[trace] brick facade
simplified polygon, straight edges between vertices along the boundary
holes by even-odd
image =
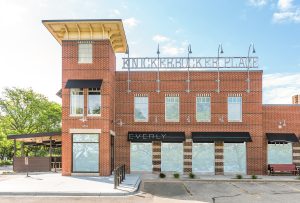
[[[251,93],[246,93],[247,85],[247,71],[221,71],[220,76],[220,93],[216,93],[217,85],[217,71],[190,71],[190,93],[186,92],[187,86],[187,72],[177,71],[160,72],[160,92],[158,92],[157,73],[153,71],[135,71],[130,73],[130,89],[128,93],[128,76],[127,71],[116,71],[116,62],[115,55],[109,40],[93,40],[93,64],[78,64],[78,41],[63,41],[62,46],[63,53],[62,60],[62,107],[63,111],[62,124],[62,169],[63,175],[72,175],[72,142],[70,129],[101,129],[99,144],[99,162],[100,168],[99,175],[111,175],[110,129],[115,132],[115,165],[126,164],[126,170],[130,173],[130,143],[127,138],[129,131],[146,132],[185,132],[186,140],[183,144],[184,148],[184,161],[183,166],[185,174],[192,171],[192,145],[191,132],[207,132],[211,131],[230,132],[249,132],[253,141],[247,143],[247,174],[266,174],[267,160],[267,142],[265,132],[293,132],[300,136],[300,106],[282,105],[262,105],[262,71],[250,71],[250,78]],[[69,79],[99,79],[103,80],[101,88],[102,102],[101,117],[87,117],[87,122],[83,124],[78,117],[70,117],[70,91],[64,87]],[[149,122],[134,122],[134,98],[136,94],[143,94],[149,96]],[[196,97],[203,94],[211,95],[211,122],[196,122]],[[165,122],[165,95],[176,94],[180,99],[180,122]],[[227,97],[235,95],[242,95],[242,122],[227,122]],[[223,142],[215,142],[215,174],[224,174],[223,151]],[[153,143],[152,159],[154,172],[161,172],[161,143],[157,141]],[[294,157],[295,163],[300,163],[299,144],[294,144]],[[285,128],[278,130],[277,123],[285,118],[287,124]],[[85,88],[85,102],[87,99],[87,92]]]

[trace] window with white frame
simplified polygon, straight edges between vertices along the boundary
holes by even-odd
[[[78,45],[78,63],[92,63],[93,59],[93,54],[92,43],[81,43],[79,44]]]
[[[82,88],[77,88],[75,89],[71,89],[70,92],[70,114],[73,115],[83,115],[84,111],[84,93]]]
[[[196,97],[196,118],[197,122],[210,122],[211,120],[211,98],[209,97]]]
[[[166,97],[165,98],[165,121],[168,122],[179,122],[179,97],[177,96],[168,96]]]
[[[88,95],[88,115],[100,115],[101,113],[101,99],[100,88],[89,88]]]
[[[147,122],[148,120],[148,97],[146,96],[144,97],[134,97],[134,121],[139,122]]]
[[[231,122],[242,122],[242,97],[228,97],[228,121]]]

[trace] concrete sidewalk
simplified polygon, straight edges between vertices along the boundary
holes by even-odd
[[[93,177],[89,176],[63,176],[57,173],[48,173],[46,174],[40,174],[30,175],[30,177],[26,177],[26,175],[11,175],[1,176],[0,181],[0,195],[34,195],[39,196],[43,195],[66,196],[121,196],[133,194],[137,191],[140,183],[140,175],[126,175],[126,177],[122,184],[115,190],[114,187],[113,176],[105,177],[101,177],[97,176]]]

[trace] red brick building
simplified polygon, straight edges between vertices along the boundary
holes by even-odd
[[[139,59],[131,58],[123,58],[126,71],[116,71],[116,60],[115,53],[125,53],[128,49],[125,34],[121,20],[47,20],[42,22],[62,46],[62,148],[63,176],[78,173],[96,173],[100,175],[110,175],[116,165],[125,164],[127,172],[165,172],[227,174],[231,173],[258,174],[266,174],[268,163],[293,163],[300,164],[300,146],[297,139],[300,134],[300,105],[262,105],[262,71],[253,69],[257,64],[256,58],[242,57],[238,59],[229,57],[217,58],[167,58],[153,59],[143,58]],[[143,70],[137,70],[133,68],[143,68]],[[184,66],[182,70],[177,69]]]

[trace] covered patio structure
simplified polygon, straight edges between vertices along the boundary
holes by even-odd
[[[61,163],[61,154],[53,154],[53,150],[58,149],[61,151],[61,132],[48,132],[44,133],[24,134],[11,135],[7,135],[8,139],[14,139],[14,146],[13,169],[14,172],[47,172],[52,170],[56,171],[61,169],[62,164]],[[24,146],[33,147],[40,146],[44,146],[48,151],[48,155],[44,156],[28,156],[28,153],[24,154]],[[17,142],[21,142],[21,155],[17,157]]]

